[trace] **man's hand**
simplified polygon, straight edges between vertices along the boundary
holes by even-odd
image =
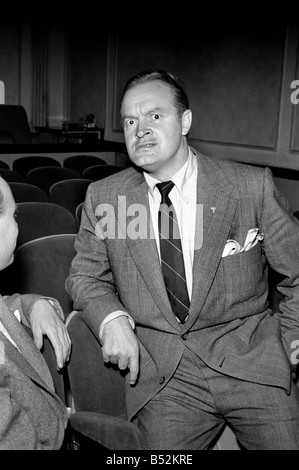
[[[130,370],[130,384],[132,385],[136,382],[139,370],[139,345],[135,334],[127,317],[123,315],[116,318],[106,323],[103,330],[102,339],[103,344],[102,348],[103,358],[104,362],[110,362],[114,364],[118,364],[119,369],[124,370],[128,367]]]
[[[41,349],[43,345],[43,335],[47,335],[52,345],[55,352],[57,364],[57,368],[61,369],[69,358],[71,349],[71,343],[66,326],[57,314],[53,306],[45,299],[40,299],[34,303],[30,316],[31,329],[32,329],[34,341],[37,347]]]

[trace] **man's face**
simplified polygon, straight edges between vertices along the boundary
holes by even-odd
[[[6,267],[13,262],[14,256],[14,250],[15,250],[18,233],[18,226],[16,222],[15,217],[16,205],[14,200],[10,189],[8,184],[0,177],[0,188],[4,198],[4,212],[0,216],[0,271]]]
[[[132,162],[159,179],[171,178],[183,165],[188,157],[188,151],[185,137],[188,132],[191,125],[191,111],[187,110],[180,119],[177,110],[174,105],[173,91],[168,85],[158,80],[138,85],[126,92],[122,104],[121,113],[123,122],[125,139],[129,156]]]

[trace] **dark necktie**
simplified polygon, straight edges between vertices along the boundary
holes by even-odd
[[[179,228],[175,211],[170,199],[168,195],[175,184],[171,181],[167,181],[156,185],[162,197],[158,215],[158,224],[160,243],[160,251],[162,267],[162,271],[166,288],[171,306],[176,317],[177,317],[183,324],[189,312],[190,303],[187,288],[184,263]]]

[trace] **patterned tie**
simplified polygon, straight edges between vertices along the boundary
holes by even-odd
[[[187,288],[185,273],[185,269],[180,236],[179,228],[176,215],[175,210],[168,195],[175,184],[171,181],[167,181],[156,185],[162,197],[158,215],[158,223],[160,243],[160,250],[162,266],[162,271],[170,303],[174,313],[181,323],[184,323],[189,312],[190,303]]]

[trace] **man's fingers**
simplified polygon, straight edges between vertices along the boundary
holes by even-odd
[[[129,364],[129,360],[127,359],[121,359],[118,361],[118,365],[119,369],[123,370],[127,369]]]
[[[109,356],[105,353],[103,347],[102,349],[103,361],[107,363],[108,362],[110,362],[110,360]]]
[[[107,363],[108,362],[115,364],[117,364],[120,370],[124,370],[128,368],[130,369],[130,384],[132,384],[133,385],[136,381],[138,376],[139,370],[139,365],[138,356],[133,356],[129,358],[120,358],[119,356],[111,355],[106,354],[102,348],[103,357],[103,361]]]
[[[62,368],[64,364],[63,355],[63,346],[61,341],[56,334],[53,334],[52,332],[48,332],[48,337],[53,347],[55,353],[57,365],[57,368],[60,369]]]
[[[127,317],[123,315],[111,320],[106,323],[102,332],[102,338],[101,336],[103,357],[104,362],[110,362],[117,365],[120,370],[130,369],[130,383],[133,384],[136,382],[139,371],[139,348],[137,338]]]
[[[52,344],[56,357],[57,366],[59,369],[63,368],[65,363],[69,358],[70,354],[71,344],[69,336],[67,332],[59,328],[55,331],[48,331],[48,337]]]
[[[137,379],[139,371],[139,360],[138,355],[135,355],[130,358],[130,359],[128,367],[129,367],[130,371],[130,384],[133,385],[134,385]]]
[[[34,342],[38,349],[41,349],[43,345],[43,335],[40,328],[36,328],[32,331],[33,335]]]

